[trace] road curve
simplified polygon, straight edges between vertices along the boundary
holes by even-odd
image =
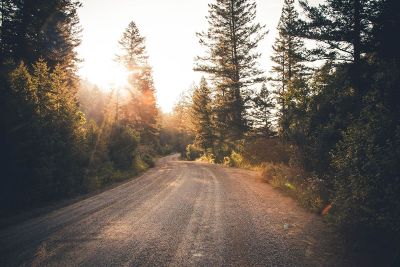
[[[161,159],[156,167],[139,177],[110,190],[50,213],[7,228],[0,231],[0,266],[342,266],[347,265],[335,251],[330,231],[318,216],[306,212],[297,206],[294,201],[259,180],[254,172],[195,162],[179,161],[176,155]]]

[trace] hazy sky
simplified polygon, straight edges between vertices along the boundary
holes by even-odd
[[[213,0],[82,0],[83,6],[79,12],[82,29],[82,43],[78,50],[79,55],[84,61],[81,65],[80,73],[81,77],[99,85],[105,89],[120,85],[126,76],[122,68],[117,65],[113,60],[118,50],[118,42],[124,30],[130,21],[136,22],[142,34],[146,39],[147,49],[152,67],[159,105],[165,111],[170,111],[180,92],[189,88],[193,82],[198,82],[200,75],[192,70],[195,56],[201,54],[202,50],[194,33],[208,29],[205,17],[208,11],[208,4]],[[260,64],[264,70],[269,70],[269,59],[273,42],[275,38],[277,24],[280,16],[283,0],[258,0],[258,21],[266,25],[269,32],[265,40],[261,43],[259,48],[263,55],[260,60]]]

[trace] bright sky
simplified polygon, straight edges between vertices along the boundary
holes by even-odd
[[[206,30],[208,25],[205,17],[208,12],[208,4],[213,0],[82,0],[83,6],[79,12],[81,25],[83,29],[82,36],[82,43],[77,52],[83,60],[79,72],[81,77],[100,86],[106,90],[116,86],[122,85],[126,75],[123,69],[114,62],[115,55],[118,51],[118,41],[130,21],[136,22],[142,35],[146,37],[146,43],[154,78],[159,106],[166,112],[170,111],[181,92],[189,88],[195,82],[199,81],[201,74],[193,72],[194,57],[201,54],[203,50],[199,44],[195,33]],[[264,41],[260,45],[259,49],[263,55],[259,62],[264,70],[269,70],[270,66],[269,59],[281,11],[283,0],[257,0],[258,6],[258,21],[266,25],[269,33]]]

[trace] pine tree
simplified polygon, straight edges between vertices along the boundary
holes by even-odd
[[[79,189],[83,172],[84,156],[85,152],[84,147],[86,135],[84,128],[85,119],[79,110],[75,95],[70,89],[68,81],[68,72],[57,64],[52,72],[45,62],[42,60],[35,63],[30,71],[23,63],[10,74],[10,93],[8,97],[7,105],[3,108],[8,115],[5,124],[4,142],[8,144],[1,152],[8,155],[7,160],[1,163],[6,166],[4,178],[5,184],[10,184],[10,189],[15,195],[5,197],[16,198],[18,204],[25,204],[31,201],[52,199],[69,194],[72,191]]]
[[[215,139],[214,134],[213,115],[211,95],[211,92],[206,81],[204,77],[203,77],[198,87],[194,90],[192,98],[192,109],[191,114],[195,132],[196,135],[195,140],[195,144],[202,149],[206,154],[210,149],[212,152],[213,148]]]
[[[32,78],[37,91],[40,129],[40,134],[37,138],[40,146],[36,160],[36,170],[32,171],[39,177],[48,177],[44,180],[41,180],[42,184],[38,184],[39,188],[44,188],[45,195],[49,198],[54,198],[66,195],[80,187],[83,173],[82,169],[83,165],[85,152],[84,147],[86,133],[84,128],[85,120],[83,113],[79,111],[79,106],[74,92],[70,90],[68,71],[63,67],[56,65],[52,71],[45,61],[40,60],[33,65]]]
[[[17,63],[23,61],[29,66],[41,58],[45,60],[51,68],[59,64],[68,71],[72,79],[78,61],[75,49],[80,43],[79,37],[80,29],[78,25],[79,21],[77,11],[81,4],[78,0],[57,0],[35,1],[11,1],[3,0],[1,3],[1,15],[2,19],[1,32],[1,59],[10,59]]]
[[[136,23],[132,21],[125,30],[120,40],[119,39],[119,44],[121,48],[121,54],[117,55],[116,59],[124,65],[127,69],[131,71],[136,70],[140,70],[143,66],[147,65],[147,60],[148,58],[146,54],[145,39],[140,33]]]
[[[15,24],[17,6],[15,1],[9,0],[0,0],[0,14],[1,18],[0,23],[0,62],[3,64],[13,47],[12,44],[12,40],[16,31]]]
[[[130,22],[119,43],[121,47],[121,54],[117,56],[117,60],[123,64],[130,72],[129,82],[131,86],[130,88],[130,100],[128,104],[123,107],[124,113],[126,117],[122,119],[127,123],[131,125],[134,129],[140,133],[141,142],[147,144],[157,145],[157,138],[159,130],[158,115],[159,114],[156,100],[154,84],[152,76],[152,70],[148,63],[148,58],[145,45],[145,38],[141,35],[139,30],[134,22]]]
[[[266,85],[267,84],[263,84],[259,92],[256,93],[252,100],[253,104],[251,114],[253,130],[257,136],[266,137],[270,137],[274,135],[272,127],[272,110],[275,106],[272,97]]]
[[[78,36],[79,31],[77,9],[82,5],[76,0],[11,1],[4,0],[0,2],[1,21],[0,36],[1,40],[0,47],[0,124],[1,149],[0,154],[5,184],[9,182],[14,186],[7,187],[11,192],[3,202],[25,204],[35,200],[45,200],[66,195],[79,187],[84,163],[84,147],[85,131],[83,127],[84,117],[79,111],[76,99],[76,65],[78,61],[75,49],[80,43]]]
[[[137,114],[136,128],[141,134],[141,140],[144,144],[153,145],[157,144],[158,140],[159,130],[159,125],[158,121],[159,111],[157,105],[154,86],[151,69],[150,67],[146,66],[141,73],[137,76],[138,86],[140,92],[137,98],[132,98],[130,105],[138,105]],[[133,103],[132,100],[137,101],[137,103]]]
[[[207,55],[198,57],[197,56],[195,70],[210,74],[216,89],[215,94],[215,107],[217,118],[217,127],[219,138],[229,142],[234,142],[242,138],[248,129],[247,114],[246,106],[249,99],[250,92],[249,88],[254,85],[264,81],[263,72],[257,68],[257,60],[260,54],[255,51],[259,42],[265,36],[264,27],[254,21],[256,17],[256,4],[254,0],[216,0],[215,3],[209,5],[209,14],[208,18],[209,28],[207,32],[199,33],[200,44],[207,48]]]
[[[373,33],[373,41],[375,49],[380,57],[385,60],[392,60],[396,62],[400,62],[400,50],[398,49],[400,46],[400,38],[393,38],[393,35],[397,32],[400,27],[400,17],[399,19],[400,2],[396,0],[385,0],[381,5],[377,17],[378,18],[375,25]]]
[[[298,26],[298,15],[294,5],[294,0],[285,0],[281,16],[278,27],[278,36],[273,47],[274,54],[271,58],[275,64],[272,68],[272,76],[270,79],[276,89],[277,101],[280,107],[279,122],[281,136],[287,137],[291,121],[291,116],[294,112],[293,108],[296,103],[295,96],[300,94],[306,90],[306,86],[304,79],[307,74],[306,68],[304,62],[306,59],[306,54],[303,40],[296,36],[294,34]]]
[[[319,47],[313,50],[313,54],[316,55],[316,59],[325,59],[348,63],[352,63],[352,84],[358,93],[362,95],[361,72],[361,63],[362,57],[365,53],[372,52],[374,48],[373,41],[373,33],[376,26],[376,22],[381,11],[384,0],[328,0],[324,3],[316,7],[310,5],[307,1],[301,0],[300,2],[308,21],[302,21],[302,26],[298,32],[300,36],[317,41]]]

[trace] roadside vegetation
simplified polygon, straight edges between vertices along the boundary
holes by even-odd
[[[284,0],[277,36],[270,56],[273,64],[268,74],[259,67],[259,43],[268,33],[265,26],[258,23],[256,0],[213,0],[209,7],[208,28],[197,35],[205,51],[195,59],[194,69],[204,75],[200,82],[181,95],[171,114],[162,114],[157,105],[151,67],[149,63],[145,39],[134,22],[129,23],[120,40],[116,60],[129,71],[128,86],[106,92],[77,77],[78,58],[75,49],[80,43],[80,31],[77,11],[82,4],[77,0],[25,1],[3,0],[1,4],[0,91],[0,167],[1,171],[0,214],[10,213],[98,189],[110,183],[131,177],[153,166],[158,156],[178,151],[187,160],[200,160],[240,168],[259,169],[265,181],[293,196],[304,206],[325,216],[327,220],[347,233],[363,235],[371,242],[377,236],[392,247],[397,248],[400,235],[400,39],[396,38],[400,25],[400,0],[325,0],[319,5],[313,5],[304,0]]]
[[[184,155],[190,160],[196,159],[235,167],[260,168],[265,181],[298,199],[303,206],[324,215],[326,219],[350,235],[363,236],[370,241],[377,236],[392,247],[396,247],[400,226],[400,176],[400,132],[399,124],[400,106],[399,87],[400,68],[399,41],[392,38],[399,26],[399,2],[391,0],[359,1],[328,0],[317,6],[312,5],[305,1],[285,0],[271,57],[273,64],[270,73],[264,74],[257,68],[258,55],[254,49],[266,33],[264,27],[256,22],[256,6],[254,1],[217,1],[209,7],[208,29],[198,35],[206,53],[196,58],[195,69],[206,75],[186,99],[191,112],[187,122],[195,136],[193,144],[188,145]]]
[[[0,158],[1,176],[0,199],[0,216],[49,204],[59,200],[99,189],[109,184],[130,178],[154,166],[156,158],[180,149],[179,131],[172,127],[172,116],[162,114],[157,106],[151,68],[148,63],[145,40],[133,21],[128,25],[119,42],[120,48],[116,60],[125,67],[130,74],[128,85],[123,88],[104,91],[86,81],[79,80],[76,73],[78,60],[75,49],[80,43],[80,30],[77,12],[81,5],[80,1],[70,0],[59,0],[55,1],[1,1],[0,98]]]

